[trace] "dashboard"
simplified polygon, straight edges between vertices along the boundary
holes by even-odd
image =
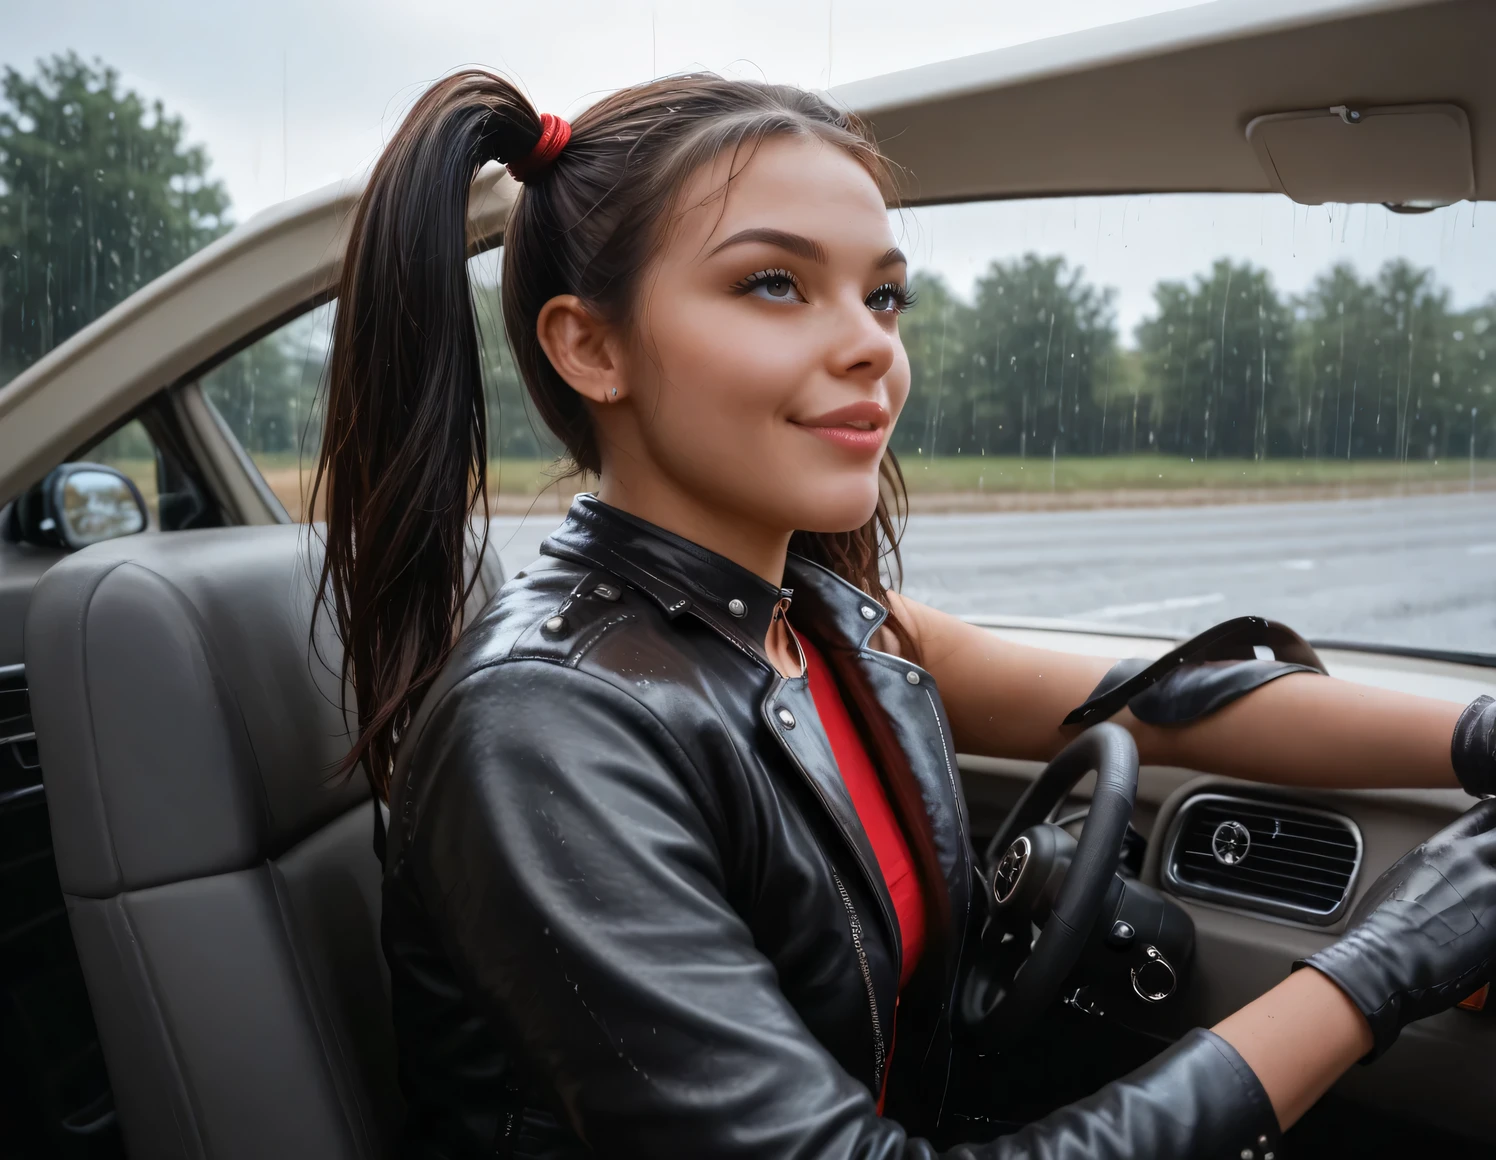
[[[1188,981],[1171,1002],[1166,1024],[1179,1033],[1195,1025],[1211,1026],[1287,977],[1291,963],[1338,938],[1362,893],[1401,855],[1467,809],[1472,800],[1460,790],[1310,790],[1246,782],[1174,767],[1146,766],[1141,768],[1133,824],[1148,842],[1138,878],[1179,902],[1195,923],[1196,947]],[[1394,1048],[1372,1065],[1352,1069],[1335,1088],[1340,1094],[1397,1114],[1496,1142],[1496,1006],[1480,1010],[1453,1010],[1408,1027]],[[1320,654],[1332,675],[1360,683],[1461,702],[1496,691],[1496,669],[1411,657],[1322,649]],[[960,761],[975,833],[990,833],[1043,766],[1038,763],[963,756]],[[1172,641],[990,624],[994,632],[1024,644],[1111,657],[1161,655]],[[1071,805],[1085,807],[1090,778],[1076,787]]]

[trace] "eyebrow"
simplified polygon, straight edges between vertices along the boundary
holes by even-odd
[[[737,232],[714,247],[708,254],[708,258],[731,246],[752,243],[768,244],[822,265],[828,262],[827,250],[818,242],[805,236],[768,227],[752,227]],[[897,247],[893,247],[884,253],[874,267],[880,269],[893,265],[907,262],[906,255]]]

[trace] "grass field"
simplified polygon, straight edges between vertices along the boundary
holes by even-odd
[[[1070,491],[1216,489],[1334,487],[1365,485],[1387,486],[1468,481],[1472,472],[1469,461],[1410,462],[1278,459],[1258,461],[1193,459],[1141,454],[1137,456],[1060,458],[1056,460],[1009,457],[913,457],[901,462],[908,490],[912,493]],[[1496,461],[1475,460],[1474,472],[1477,482],[1496,478]]]
[[[1192,502],[1200,502],[1200,493],[1220,492],[1223,501],[1232,493],[1281,491],[1293,497],[1349,489],[1360,493],[1395,493],[1402,489],[1452,489],[1471,482],[1483,488],[1496,484],[1496,460],[1413,461],[1402,463],[1377,460],[1192,460],[1181,457],[1141,455],[1137,456],[1043,459],[1008,457],[911,457],[901,462],[909,492],[913,498],[951,496],[978,503],[983,495],[1011,500],[1059,493],[1077,500],[1110,492],[1192,493]],[[534,501],[537,508],[563,508],[570,495],[591,485],[579,476],[558,480],[560,471],[548,460],[508,459],[489,463],[489,480],[495,511],[523,511]],[[308,465],[298,466],[296,454],[254,456],[268,483],[295,518],[301,515],[303,490],[310,481]],[[155,499],[154,462],[130,459],[114,463],[137,482],[149,502]]]

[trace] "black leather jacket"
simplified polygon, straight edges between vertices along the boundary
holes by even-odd
[[[932,1157],[950,1068],[952,991],[986,914],[946,714],[929,673],[866,645],[886,610],[828,571],[792,557],[782,592],[719,556],[583,496],[535,565],[513,577],[466,635],[407,733],[392,788],[383,927],[408,1113],[406,1156]],[[1139,1073],[999,1141],[948,1153],[973,1157],[1261,1156],[1276,1146],[1275,1118],[1257,1079],[1224,1040],[1198,1030]],[[926,893],[927,935],[922,961],[900,998],[900,941],[893,907],[818,720],[805,680],[779,677],[761,647],[774,606],[792,590],[794,625],[823,648],[902,818]],[[892,1056],[885,1118],[874,1109]]]

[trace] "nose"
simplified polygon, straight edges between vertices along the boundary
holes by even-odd
[[[828,348],[829,370],[833,375],[875,382],[887,375],[894,363],[898,339],[894,329],[878,318],[861,299],[853,299],[838,312],[838,321],[831,334]]]

